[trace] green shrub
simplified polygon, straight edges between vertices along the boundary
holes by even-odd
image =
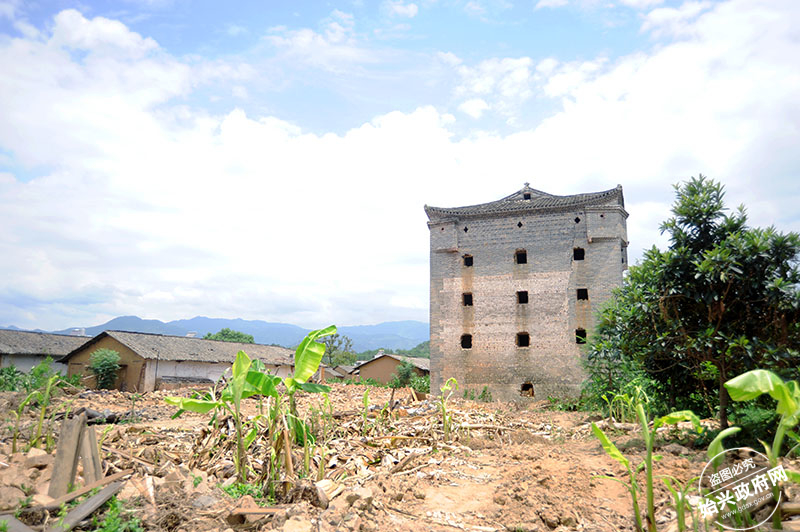
[[[404,360],[397,368],[392,379],[389,383],[389,387],[394,388],[402,388],[410,385],[411,380],[415,374],[414,365]]]
[[[101,389],[112,389],[117,377],[117,373],[120,368],[119,362],[120,357],[118,352],[110,349],[102,348],[93,352],[90,356],[90,361],[89,368],[96,377],[97,381],[97,387]]]
[[[426,394],[430,393],[430,376],[426,375],[422,376],[416,375],[411,378],[410,387],[417,392]]]
[[[0,369],[0,391],[16,391],[21,390],[24,374],[16,369],[13,365]]]

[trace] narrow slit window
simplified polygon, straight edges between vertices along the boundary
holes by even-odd
[[[515,253],[515,260],[516,264],[526,264],[527,262],[527,255],[526,250],[517,250]]]
[[[473,256],[469,255],[464,255],[463,258],[463,263],[465,267],[472,267],[473,265]]]
[[[586,288],[578,288],[577,291],[577,299],[580,300],[588,300],[589,298],[588,293],[588,289]]]
[[[521,332],[517,334],[516,343],[518,347],[530,347],[530,335],[526,332]]]
[[[463,230],[464,230],[465,234],[466,233],[468,232],[468,228],[466,225]]]
[[[579,328],[575,330],[575,335],[576,343],[579,344],[586,344],[587,334],[585,329]]]
[[[464,349],[468,349],[472,348],[472,335],[468,334],[465,334],[461,336],[461,347]]]
[[[472,293],[464,293],[463,292],[462,297],[463,306],[473,306],[473,297]]]
[[[585,258],[585,250],[582,248],[578,247],[573,249],[573,259],[577,261],[583,261]]]
[[[528,293],[527,291],[518,291],[517,294],[517,300],[518,304],[528,304],[529,300]]]

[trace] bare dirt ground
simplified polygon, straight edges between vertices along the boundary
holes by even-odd
[[[401,404],[390,413],[381,409],[389,401],[390,389],[369,388],[369,416],[364,424],[362,400],[365,387],[333,384],[327,417],[319,413],[326,408],[321,395],[305,395],[298,400],[300,414],[326,435],[313,448],[306,477],[302,448],[296,446],[292,454],[295,471],[288,494],[268,509],[258,511],[259,499],[230,497],[219,488],[235,481],[231,446],[219,441],[229,424],[225,419],[219,432],[209,426],[209,416],[189,413],[171,420],[176,409],[162,401],[166,395],[188,396],[188,389],[147,393],[135,403],[136,422],[119,423],[132,408],[131,393],[87,391],[61,397],[55,403],[69,401],[72,412],[87,407],[118,423],[94,425],[100,442],[106,475],[134,469],[118,496],[149,531],[246,530],[325,531],[329,530],[394,531],[440,530],[609,531],[634,530],[630,495],[623,485],[597,475],[626,479],[625,469],[605,454],[588,423],[600,418],[589,413],[549,411],[543,403],[520,407],[512,404],[484,403],[455,398],[450,401],[454,430],[448,442],[443,437],[441,416],[433,399],[413,402],[409,391],[399,390],[395,397]],[[21,521],[41,530],[54,516],[35,510],[37,503],[44,504],[53,461],[11,452],[11,426],[6,422],[0,437],[0,510],[18,510]],[[706,460],[704,452],[666,440],[659,443],[663,457],[656,467],[657,476],[670,475],[683,482],[700,474]],[[675,515],[667,489],[659,479],[656,484],[656,514],[660,530],[674,529]],[[616,431],[611,437],[635,465],[644,457],[644,444],[635,431]],[[0,394],[0,412],[9,415],[19,402],[20,394]],[[264,450],[255,442],[250,454],[254,474],[260,470]],[[257,416],[262,405],[252,398],[243,402],[246,415]],[[35,413],[29,413],[21,423],[23,437],[30,432]],[[28,495],[30,508],[20,512],[20,501]],[[314,484],[324,459],[323,481]]]

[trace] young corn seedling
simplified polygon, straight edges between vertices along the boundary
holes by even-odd
[[[447,410],[447,402],[454,392],[455,393],[458,389],[458,383],[455,378],[451,377],[446,382],[440,389],[441,393],[440,400],[440,411],[442,415],[442,422],[445,442],[450,440],[450,432],[452,420],[452,414],[449,414]]]
[[[692,411],[680,411],[671,413],[654,420],[651,428],[643,404],[639,403],[634,407],[642,429],[642,435],[646,448],[645,460],[634,469],[630,466],[630,462],[619,451],[602,431],[593,422],[592,429],[595,435],[601,442],[604,449],[609,456],[622,464],[628,470],[630,478],[630,484],[623,483],[630,491],[634,505],[636,530],[644,530],[639,510],[636,477],[637,473],[644,470],[646,484],[645,488],[646,502],[647,530],[651,532],[656,532],[653,475],[653,462],[658,460],[662,457],[653,454],[653,447],[658,429],[665,425],[673,425],[683,421],[689,421],[698,432],[703,431],[698,418]],[[619,479],[612,479],[620,482]]]

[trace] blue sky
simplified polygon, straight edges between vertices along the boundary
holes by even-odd
[[[363,324],[395,319],[428,319],[428,236],[422,204],[449,206],[486,202],[508,195],[527,182],[550,193],[567,194],[624,186],[632,260],[653,244],[666,245],[657,225],[668,216],[673,184],[701,172],[726,184],[729,205],[747,204],[753,225],[776,225],[781,231],[799,230],[800,46],[794,32],[800,21],[800,5],[790,0],[648,0],[408,1],[296,3],[163,0],[25,2],[0,0],[0,254],[0,324],[51,329],[94,324],[123,313],[166,320],[201,315],[293,322],[304,326]]]

